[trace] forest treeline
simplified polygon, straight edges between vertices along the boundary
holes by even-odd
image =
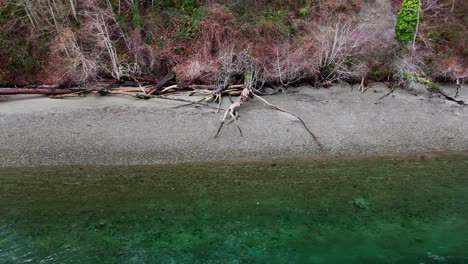
[[[373,0],[286,0],[282,1],[260,0],[162,0],[0,0],[0,86],[39,84],[59,84],[80,85],[96,81],[102,78],[124,79],[141,78],[158,80],[174,70],[178,82],[193,84],[208,84],[224,86],[243,82],[247,72],[259,85],[267,83],[285,86],[304,83],[321,84],[342,81],[352,82],[371,81],[411,81],[427,83],[435,81],[462,81],[467,78],[467,25],[468,1],[460,0]]]

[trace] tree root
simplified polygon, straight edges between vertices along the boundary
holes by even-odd
[[[391,90],[386,94],[380,97],[378,100],[380,100],[390,95],[391,94],[393,94],[396,88],[394,85]]]
[[[209,104],[204,103],[200,101],[193,101],[180,98],[173,98],[162,95],[152,95],[137,93],[138,94],[128,93],[120,93],[118,94],[129,96],[140,99],[144,99],[146,100],[152,98],[156,98],[166,100],[182,102],[186,103],[188,104],[184,104],[177,107],[176,108],[184,106],[196,104],[199,105],[215,109],[217,109],[217,107],[215,107]]]
[[[323,146],[322,145],[316,136],[311,130],[303,119],[296,114],[293,113],[277,106],[272,104],[263,98],[259,96],[254,93],[252,93],[254,97],[258,98],[259,99],[266,104],[271,107],[277,110],[282,112],[287,113],[297,118],[302,124],[307,131],[312,137],[322,151],[324,150]]]
[[[222,120],[220,125],[214,138],[217,138],[220,133],[223,126],[226,120],[230,119],[237,124],[236,125],[242,137],[243,135],[242,131],[241,129],[237,123],[238,114],[237,110],[242,104],[248,100],[250,94],[252,94],[252,88],[248,87],[245,87],[242,91],[240,96],[226,109]]]
[[[242,137],[242,131],[239,125],[236,123],[239,116],[238,113],[238,109],[243,103],[247,101],[250,95],[252,95],[259,99],[270,107],[277,110],[281,112],[287,113],[297,118],[312,137],[319,147],[322,152],[324,149],[322,145],[316,136],[311,130],[303,119],[296,114],[293,113],[277,106],[272,104],[266,100],[255,93],[252,88],[245,87],[242,92],[240,96],[227,108],[225,112],[222,120],[216,134],[214,138],[218,137],[224,124],[226,120],[231,119],[231,122],[235,122],[238,129]]]
[[[362,77],[361,82],[358,88],[358,92],[359,90],[362,94],[363,93],[365,92],[365,88],[364,77]]]
[[[456,82],[457,89],[454,98],[457,98],[460,94],[463,82],[461,81],[459,80],[461,79],[457,79]]]
[[[450,101],[452,101],[460,105],[466,105],[466,103],[462,100],[458,100],[448,95],[444,92],[442,90],[438,90],[437,93],[441,95],[446,99]]]

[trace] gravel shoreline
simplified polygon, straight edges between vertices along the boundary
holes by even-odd
[[[292,116],[269,108],[256,98],[241,107],[239,123],[243,131],[243,138],[234,125],[225,125],[218,139],[213,139],[223,114],[207,107],[194,105],[175,108],[185,103],[160,99],[142,100],[120,96],[55,99],[39,96],[0,96],[0,167],[51,165],[95,164],[104,165],[131,164],[151,164],[173,162],[225,160],[240,160],[287,157],[308,157],[446,151],[468,151],[468,108],[427,93],[423,90],[406,91],[398,90],[394,94],[378,100],[389,91],[383,84],[375,84],[364,93],[357,92],[357,86],[336,86],[329,89],[306,87],[288,89],[288,93],[265,97],[268,101],[301,116],[308,124],[324,146],[326,151],[321,151],[301,124]],[[468,92],[463,90],[459,98],[468,102]],[[454,93],[454,87],[444,87],[446,93]],[[200,98],[183,97],[192,101]],[[229,100],[225,99],[224,108]]]

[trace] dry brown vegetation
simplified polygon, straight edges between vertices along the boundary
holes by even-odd
[[[2,0],[0,4],[0,86],[45,83],[83,84],[105,78],[120,80],[142,77],[157,80],[172,70],[176,72],[178,81],[188,84],[212,84],[223,87],[227,85],[244,82],[245,74],[255,69],[255,85],[280,85],[285,87],[302,83],[317,84],[340,81],[359,82],[363,79],[378,81],[390,80],[403,71],[412,70],[435,80],[464,81],[467,77],[467,28],[465,15],[468,9],[468,2],[460,0],[422,0],[422,19],[415,45],[416,51],[400,47],[394,39],[395,16],[401,1],[397,0],[328,0],[316,2],[310,1],[194,1],[139,1],[141,28],[132,23],[132,1],[102,1],[46,0],[35,1],[17,0]]]

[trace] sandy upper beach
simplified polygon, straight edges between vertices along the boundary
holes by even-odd
[[[271,109],[256,98],[241,107],[238,123],[243,131],[242,137],[234,124],[225,124],[219,138],[213,139],[223,115],[215,109],[197,105],[181,106],[187,103],[160,99],[143,100],[122,96],[89,96],[82,98],[51,99],[43,96],[0,96],[0,166],[70,165],[75,164],[143,164],[188,161],[247,159],[286,157],[354,155],[369,154],[468,150],[468,107],[459,105],[423,91],[415,92],[396,90],[394,94],[378,100],[389,91],[383,84],[376,84],[363,93],[357,91],[357,86],[335,86],[329,89],[305,87],[287,89],[287,93],[264,97],[269,101],[302,117],[308,124],[324,146],[326,151],[321,151],[301,124],[294,116]],[[459,98],[468,102],[468,91],[463,90]],[[455,88],[445,87],[445,92],[455,94]],[[184,96],[184,99],[197,100],[201,98]],[[226,98],[222,107],[227,107],[230,101]]]

